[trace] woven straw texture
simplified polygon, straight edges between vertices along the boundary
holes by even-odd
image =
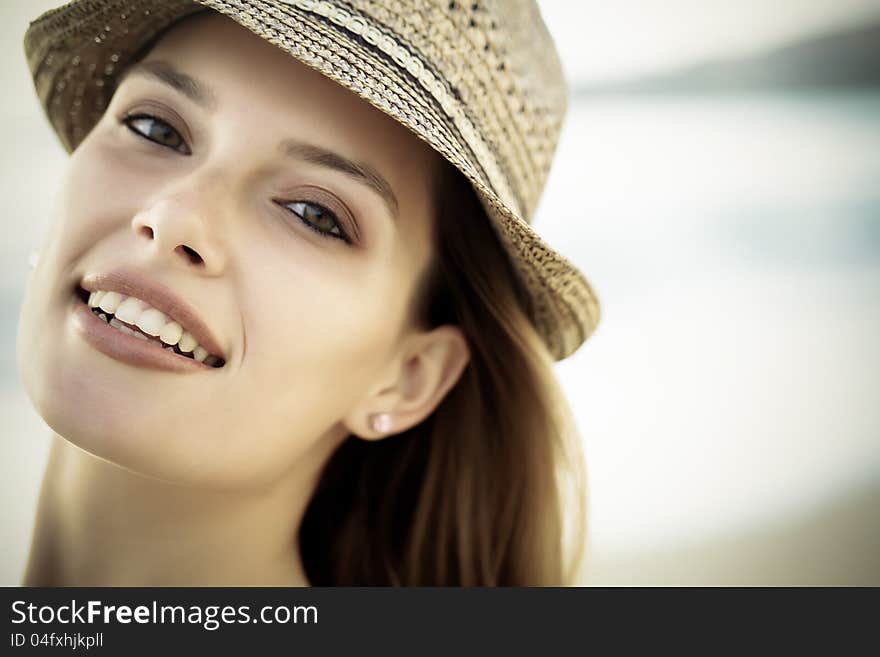
[[[208,9],[217,10],[355,93],[409,128],[465,174],[474,187],[529,296],[529,316],[553,357],[561,360],[575,351],[594,331],[599,320],[599,302],[590,284],[574,266],[539,237],[529,225],[547,177],[567,105],[567,89],[553,43],[532,0],[486,0],[471,3],[431,0],[350,0],[343,2],[308,0],[76,0],[38,17],[25,32],[25,51],[38,96],[65,149],[72,152],[101,117],[128,62],[159,33],[185,16]]]

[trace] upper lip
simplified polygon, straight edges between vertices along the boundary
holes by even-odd
[[[138,298],[159,310],[184,327],[208,353],[225,359],[225,355],[218,342],[206,323],[201,319],[195,310],[169,287],[154,281],[144,275],[134,271],[122,269],[112,271],[85,275],[80,283],[81,287],[90,292],[100,290],[117,292],[121,294]]]

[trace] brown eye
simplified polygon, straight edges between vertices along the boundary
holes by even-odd
[[[298,201],[284,204],[284,207],[288,208],[309,228],[322,235],[342,240],[350,245],[351,241],[342,229],[339,220],[333,212],[321,205],[314,203],[302,201]]]
[[[123,121],[131,131],[145,139],[188,155],[190,151],[184,140],[176,130],[163,120],[147,114],[141,114],[126,117]]]

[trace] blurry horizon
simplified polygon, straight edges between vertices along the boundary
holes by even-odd
[[[741,0],[737,2],[708,2],[697,0],[619,0],[613,3],[590,0],[571,2],[567,0],[538,0],[543,18],[557,45],[565,72],[573,87],[587,86],[666,74],[708,62],[732,60],[762,54],[795,42],[880,21],[880,0]]]

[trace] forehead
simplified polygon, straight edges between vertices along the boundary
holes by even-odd
[[[433,180],[442,165],[442,157],[403,126],[347,89],[307,66],[227,17],[212,11],[206,11],[179,22],[164,33],[144,59],[168,62],[208,86],[215,102],[212,112],[236,120],[236,134],[249,135],[251,143],[273,143],[284,138],[297,137],[339,152],[352,159],[368,163],[374,167],[388,180],[399,199],[402,213],[431,213]]]

